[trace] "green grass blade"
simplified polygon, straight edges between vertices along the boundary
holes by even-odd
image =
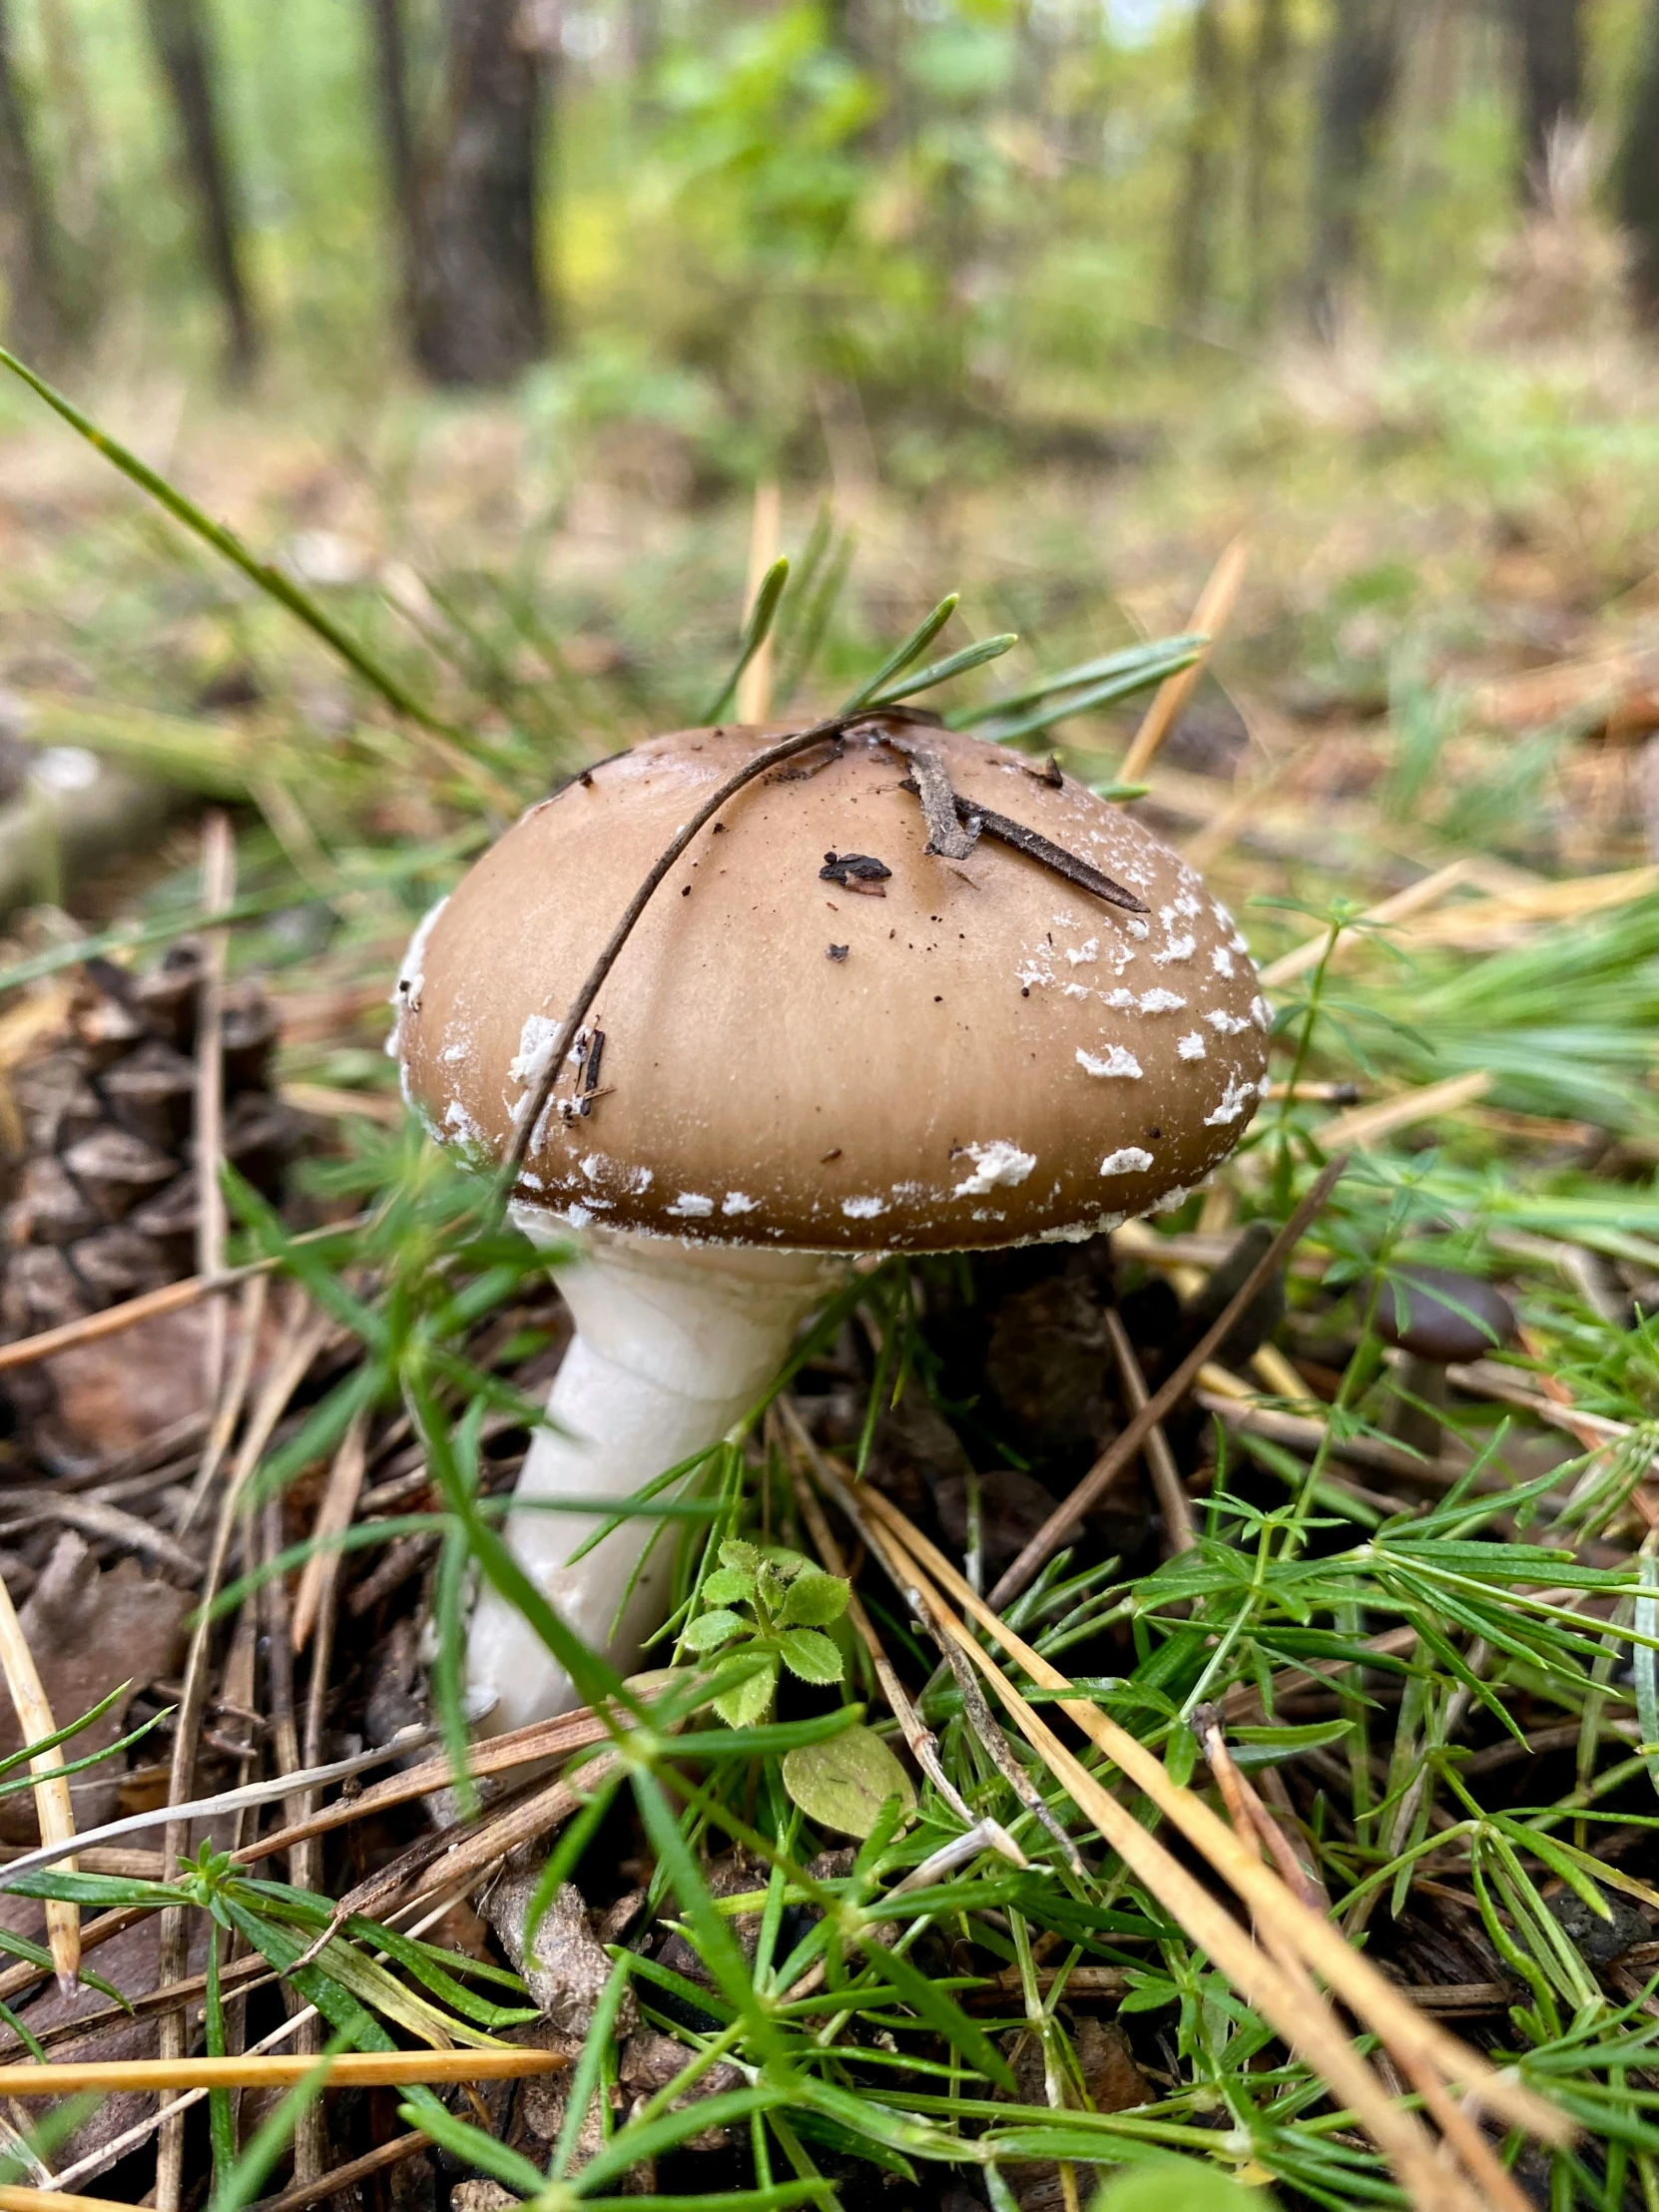
[[[739,656],[724,685],[697,719],[700,725],[711,725],[720,721],[736,696],[741,680],[771,633],[789,578],[791,563],[785,555],[775,562],[763,579],[746,625]]]
[[[877,670],[868,681],[843,704],[839,711],[843,715],[850,715],[867,706],[884,693],[892,680],[915,661],[950,620],[959,602],[959,594],[952,593],[942,600]]]

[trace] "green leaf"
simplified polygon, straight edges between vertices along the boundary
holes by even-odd
[[[486,2174],[526,2198],[539,2197],[546,2185],[546,2178],[533,2164],[505,2143],[440,2108],[438,2114],[430,2114],[422,2107],[406,2104],[399,2111],[409,2126],[426,2132],[455,2159]]]
[[[683,1633],[683,1641],[695,1653],[704,1654],[714,1650],[745,1630],[747,1624],[740,1615],[728,1609],[717,1609],[703,1614],[687,1625]]]
[[[790,573],[790,560],[785,556],[779,558],[767,572],[761,583],[741,641],[739,656],[724,685],[698,718],[701,725],[709,725],[720,721],[735,697],[742,677],[760,650],[772,628]]]
[[[897,1798],[903,1818],[915,1811],[916,1796],[907,1773],[882,1738],[866,1726],[854,1726],[826,1741],[797,1749],[787,1754],[782,1767],[783,1783],[791,1798],[818,1826],[862,1839],[870,1834],[885,1802]]]
[[[238,2212],[258,2197],[268,2175],[285,2149],[302,2111],[321,2093],[332,2058],[341,2047],[344,2037],[332,2038],[315,2063],[267,2116],[230,2169],[218,2179],[208,2212]]]
[[[1329,1721],[1304,1725],[1237,1727],[1232,1732],[1235,1762],[1242,1767],[1264,1766],[1342,1741],[1352,1733],[1352,1719],[1343,1717]]]
[[[768,1656],[748,1679],[713,1699],[715,1711],[730,1728],[737,1729],[748,1727],[763,1719],[770,1710],[776,1693],[778,1674],[777,1660]]]
[[[719,1546],[722,1564],[755,1576],[764,1564],[764,1555],[758,1547],[741,1539],[725,1539]]]
[[[933,609],[864,685],[847,699],[839,711],[844,715],[852,715],[886,692],[892,679],[914,663],[949,621],[958,604],[959,594],[951,593]]]
[[[1091,2212],[1276,2212],[1276,2200],[1254,2187],[1247,2188],[1206,2162],[1172,2156],[1155,2158],[1107,2182],[1092,2201]]]
[[[825,1627],[841,1617],[849,1600],[849,1584],[843,1579],[818,1569],[810,1569],[791,1584],[779,1616],[786,1627]]]
[[[979,722],[995,719],[1063,693],[1077,691],[1104,680],[1142,688],[1164,679],[1173,665],[1176,670],[1189,666],[1208,640],[1205,634],[1194,632],[1136,644],[1043,678],[1004,697],[952,717],[952,727],[965,728]]]
[[[827,1684],[840,1681],[842,1674],[841,1655],[831,1640],[815,1629],[799,1628],[784,1631],[776,1640],[785,1664],[800,1678],[811,1683]]]
[[[978,642],[929,665],[879,695],[876,703],[883,705],[900,701],[939,685],[1003,655],[1019,642],[1017,633],[1002,633]]]
[[[719,1567],[709,1574],[704,1583],[703,1592],[705,1603],[712,1607],[724,1607],[753,1600],[756,1585],[754,1576],[741,1568]]]

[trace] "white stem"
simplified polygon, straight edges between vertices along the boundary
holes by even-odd
[[[573,1496],[622,1500],[661,1473],[719,1440],[756,1399],[781,1367],[799,1322],[822,1297],[829,1277],[823,1256],[805,1252],[692,1246],[672,1239],[596,1234],[580,1259],[553,1268],[577,1327],[548,1397],[548,1412],[556,1427],[536,1430],[514,1494],[518,1505]],[[663,1622],[679,1523],[641,1516],[626,1522],[573,1565],[566,1562],[608,1515],[541,1509],[511,1513],[505,1535],[517,1559],[583,1641],[625,1674],[636,1667],[644,1640]],[[571,1710],[583,1697],[522,1616],[487,1585],[480,1593],[468,1639],[468,1687],[495,1697],[484,1728],[496,1733]],[[563,1229],[515,1207],[521,1227],[542,1243]]]

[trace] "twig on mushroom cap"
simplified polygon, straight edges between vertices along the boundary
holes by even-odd
[[[962,822],[978,826],[976,830],[1029,856],[1100,899],[1137,914],[1150,911],[1144,901],[1084,860],[1024,825],[957,795],[953,795],[954,810]],[[906,778],[903,788],[926,800],[917,782]]]
[[[1189,1389],[1200,1369],[1224,1341],[1271,1274],[1283,1264],[1312,1223],[1350,1163],[1345,1153],[1330,1162],[1230,1301],[1199,1342],[1120,1432],[1070,1494],[1057,1507],[1005,1571],[987,1601],[994,1610],[1004,1606],[1027,1586],[1079,1516],[1089,1509],[1119,1471],[1141,1449],[1148,1435]]]
[[[627,940],[662,881],[707,823],[745,786],[793,757],[861,723],[885,720],[894,710],[876,705],[832,717],[767,747],[725,781],[678,831],[648,871],[588,973],[559,1028],[534,1085],[523,1102],[512,1142],[502,1164],[503,1195],[512,1191],[582,1023]],[[976,822],[979,830],[1035,859],[1104,900],[1136,913],[1148,911],[1144,902],[1085,861],[1028,828],[951,794],[958,820]]]
[[[917,791],[928,830],[927,852],[958,860],[968,856],[977,840],[980,826],[976,818],[964,813],[958,821],[958,799],[937,750],[913,739],[888,738],[888,746],[912,763],[913,779],[905,779],[905,788]]]

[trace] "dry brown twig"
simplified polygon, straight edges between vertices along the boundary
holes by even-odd
[[[145,1321],[185,1310],[202,1301],[278,1271],[285,1261],[277,1254],[209,1276],[194,1275],[79,1319],[0,1346],[0,1372],[37,1364],[62,1352],[117,1336]],[[312,1244],[362,1226],[363,1215],[346,1222],[332,1223],[291,1239],[295,1246]]]
[[[353,1417],[334,1455],[312,1529],[313,1549],[305,1560],[294,1602],[290,1632],[292,1650],[297,1655],[309,1641],[325,1602],[331,1603],[338,1579],[341,1556],[334,1543],[351,1523],[361,1489],[366,1461],[367,1412],[361,1409]]]
[[[252,2054],[222,2057],[198,2056],[181,2059],[92,2060],[0,2066],[0,2095],[39,2097],[132,2090],[153,2092],[194,2088],[244,2087],[290,2088],[305,2082],[313,2071],[323,2075],[321,2086],[366,2087],[446,2083],[477,2079],[512,2079],[559,2070],[569,2063],[564,2054],[530,2045],[349,2052],[323,2058]]]
[[[1193,1548],[1196,1542],[1191,1503],[1162,1426],[1155,1421],[1146,1432],[1144,1451],[1156,1498],[1163,1517],[1168,1550],[1176,1553]],[[1145,1408],[1148,1394],[1142,1370],[1116,1308],[1106,1309],[1105,1324],[1111,1349],[1131,1413],[1138,1414]]]

